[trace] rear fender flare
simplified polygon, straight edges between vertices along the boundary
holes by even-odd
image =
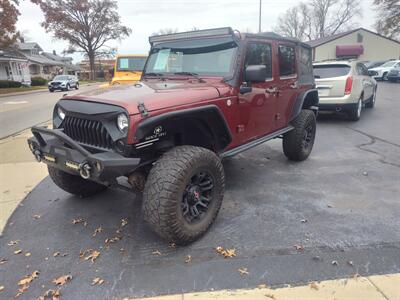
[[[313,110],[316,115],[318,112],[319,98],[317,89],[310,89],[298,95],[298,97],[297,97],[290,117],[289,122],[293,120],[299,115],[301,110],[304,109],[309,109]]]

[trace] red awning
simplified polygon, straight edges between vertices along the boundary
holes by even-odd
[[[341,57],[346,56],[346,57],[351,56],[358,56],[362,54],[364,50],[362,45],[356,44],[358,45],[340,45],[336,46],[336,55],[337,57]]]

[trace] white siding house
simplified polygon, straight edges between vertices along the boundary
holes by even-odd
[[[31,79],[28,64],[28,60],[15,49],[10,48],[0,50],[0,80],[5,80],[16,81],[20,82],[24,85],[30,85]]]

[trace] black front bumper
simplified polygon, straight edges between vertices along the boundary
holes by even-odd
[[[126,175],[134,171],[140,164],[140,158],[128,158],[112,151],[107,151],[96,153],[91,153],[64,133],[62,129],[49,129],[36,126],[32,128],[33,137],[28,139],[28,143],[31,150],[37,160],[69,173],[82,176],[83,178],[110,184],[115,183],[117,177]]]

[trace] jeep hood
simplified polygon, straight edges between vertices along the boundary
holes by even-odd
[[[138,106],[138,102],[143,102],[147,110],[152,111],[177,106],[218,98],[220,94],[217,88],[208,83],[200,83],[196,81],[193,82],[185,80],[174,81],[170,80],[165,81],[145,82],[140,82],[135,84],[111,86],[101,88],[88,92],[82,93],[72,96],[66,96],[61,99],[66,100],[76,100],[103,103],[120,106],[126,109],[130,115],[139,113]]]

